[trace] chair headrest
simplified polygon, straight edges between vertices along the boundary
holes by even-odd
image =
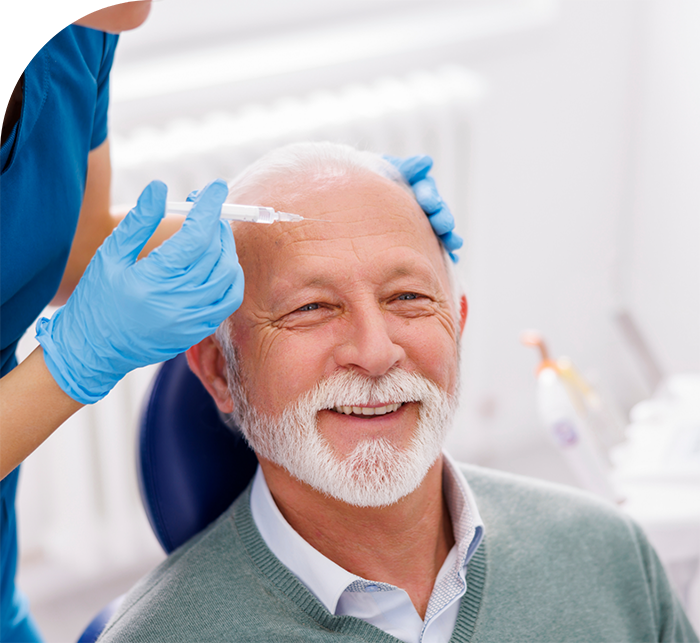
[[[138,448],[138,474],[142,500],[152,528],[164,550],[169,553],[203,529],[223,512],[248,485],[257,467],[257,459],[241,434],[227,426],[219,416],[215,403],[196,376],[189,369],[185,356],[182,354],[162,364],[154,380],[142,414]]]

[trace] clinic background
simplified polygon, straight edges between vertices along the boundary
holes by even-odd
[[[519,342],[522,329],[539,328],[554,355],[568,355],[622,421],[615,443],[623,443],[630,410],[653,395],[669,404],[668,378],[683,373],[700,373],[700,121],[700,4],[691,0],[430,0],[283,1],[169,0],[156,3],[145,26],[121,37],[111,77],[112,202],[131,206],[147,182],[157,177],[169,184],[171,200],[179,200],[217,175],[229,178],[270,148],[297,140],[337,140],[395,155],[431,154],[437,162],[433,173],[466,241],[457,267],[471,306],[463,343],[461,407],[447,447],[458,459],[574,485],[578,482],[545,431],[536,407],[536,353]],[[75,641],[93,614],[164,558],[140,508],[134,463],[136,425],[154,367],[129,375],[105,400],[78,413],[23,465],[19,501],[21,552],[20,580],[48,641]],[[675,501],[657,521],[659,543],[672,552],[665,562],[700,627],[700,438],[685,442],[681,465],[690,471],[672,491]],[[639,332],[653,365],[631,333],[630,325]],[[655,431],[668,430],[659,411]],[[32,349],[29,336],[22,343],[22,356]],[[658,491],[652,479],[646,498]]]

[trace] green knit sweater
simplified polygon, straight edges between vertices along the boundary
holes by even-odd
[[[658,559],[638,527],[617,510],[585,494],[565,488],[466,465],[462,469],[473,490],[485,528],[485,538],[468,566],[466,591],[451,641],[492,642],[637,642],[698,640],[673,594]],[[99,640],[103,642],[293,641],[304,642],[345,641],[397,642],[395,638],[355,617],[332,615],[267,548],[252,519],[248,489],[216,522],[171,555],[132,590]]]

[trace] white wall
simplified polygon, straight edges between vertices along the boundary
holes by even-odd
[[[634,177],[633,196],[626,216],[629,224],[624,296],[638,318],[641,328],[648,335],[660,363],[669,372],[700,370],[700,3],[690,0],[655,0],[649,3],[643,31],[647,43],[637,116],[638,120],[634,153]]]
[[[484,429],[480,436],[485,455],[499,459],[512,449],[519,450],[541,435],[535,407],[535,354],[518,343],[519,332],[529,327],[541,329],[554,354],[568,354],[583,372],[593,375],[626,407],[644,395],[612,319],[617,304],[614,290],[618,220],[627,189],[631,75],[638,61],[633,58],[639,7],[633,3],[576,1],[562,2],[557,24],[537,42],[519,51],[483,52],[466,63],[485,78],[490,90],[477,122],[472,184],[473,206],[469,223],[465,270],[471,307],[466,346],[469,373],[465,381],[467,400],[465,437],[474,425]]]

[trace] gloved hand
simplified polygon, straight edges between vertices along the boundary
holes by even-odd
[[[164,216],[167,190],[163,183],[154,181],[145,188],[136,205],[99,248],[71,297],[50,319],[42,318],[37,323],[37,339],[43,348],[46,365],[59,386],[71,397],[85,405],[103,398],[125,374],[136,368],[172,358],[214,332],[221,322],[237,309],[243,299],[244,277],[238,262],[231,227],[220,219],[221,206],[229,192],[225,182],[218,179],[201,191],[181,230],[144,258],[137,261],[138,255]]]
[[[433,163],[431,156],[422,155],[410,157],[404,159],[384,154],[384,158],[397,168],[411,186],[417,201],[427,215],[435,233],[440,239],[443,245],[448,252],[453,262],[457,262],[458,258],[455,253],[463,244],[463,239],[453,231],[455,225],[454,218],[448,207],[440,197],[434,179],[428,175]]]

